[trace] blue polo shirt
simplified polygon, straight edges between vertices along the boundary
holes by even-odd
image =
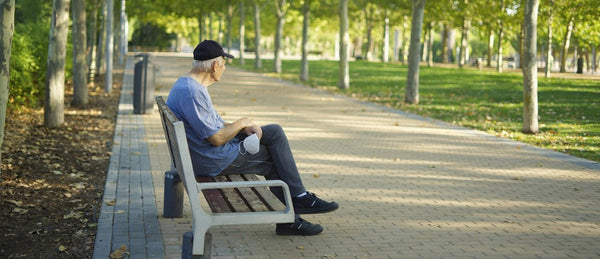
[[[239,151],[239,144],[236,138],[221,146],[215,147],[208,142],[207,138],[215,134],[224,127],[224,121],[217,112],[214,107],[206,87],[189,77],[181,77],[174,84],[167,98],[166,104],[172,111],[184,124],[187,137],[190,154],[195,174],[201,176],[216,176],[232,162],[236,158]]]

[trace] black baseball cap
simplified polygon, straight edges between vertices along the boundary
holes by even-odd
[[[196,46],[193,53],[194,55],[194,60],[202,61],[207,60],[213,59],[219,57],[234,58],[232,54],[225,53],[221,45],[215,41],[211,40],[205,40]]]

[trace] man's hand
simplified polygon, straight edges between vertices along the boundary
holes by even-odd
[[[244,128],[244,132],[248,135],[256,134],[260,140],[262,136],[262,130],[260,126],[255,125],[253,126],[252,126]]]
[[[235,137],[239,132],[243,130],[247,135],[250,135],[256,133],[259,139],[262,137],[262,132],[261,128],[247,118],[244,117],[237,120],[232,123],[225,124],[225,127],[215,134],[206,139],[214,146],[220,146],[226,143]]]

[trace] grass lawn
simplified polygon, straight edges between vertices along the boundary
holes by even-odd
[[[571,79],[538,77],[538,102],[540,133],[536,135],[521,134],[522,124],[523,84],[521,71],[500,73],[490,70],[465,69],[421,66],[420,71],[419,98],[420,102],[417,106],[403,103],[406,85],[407,66],[397,63],[368,62],[364,61],[350,62],[350,90],[341,90],[336,87],[338,76],[338,62],[334,61],[309,61],[310,80],[305,84],[391,107],[459,125],[484,131],[497,136],[505,137],[549,149],[600,162],[600,79]],[[250,71],[254,71],[292,81],[299,82],[300,61],[284,60],[281,74],[274,74],[272,60],[262,60],[262,69],[254,69],[254,60],[246,60],[244,67],[239,65],[239,61],[235,61],[233,65]]]

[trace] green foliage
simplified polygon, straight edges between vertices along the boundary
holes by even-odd
[[[492,134],[513,139],[549,149],[600,162],[600,80],[545,78],[538,78],[538,91],[540,126],[541,133],[534,135],[521,134],[523,100],[522,77],[519,72],[508,72],[500,74],[490,70],[484,70],[429,67],[421,67],[420,82],[420,105],[408,105],[403,102],[406,83],[407,66],[398,63],[350,62],[351,87],[346,90],[339,90],[336,86],[338,67],[336,61],[310,61],[310,85],[376,103],[463,126],[485,131]],[[299,61],[284,60],[282,74],[270,75],[297,82],[300,66]],[[271,60],[264,60],[262,73],[268,73]],[[254,70],[252,62],[246,62],[243,69]]]
[[[132,40],[131,44],[137,46],[148,47],[152,48],[156,50],[166,50],[169,46],[171,39],[176,39],[176,35],[173,33],[167,33],[167,27],[162,25],[157,25],[149,23],[141,24],[133,33]]]
[[[38,107],[44,97],[45,77],[49,29],[47,25],[39,23],[31,23],[27,24],[16,24],[12,44],[12,50],[10,62],[10,84],[8,110],[17,110],[23,107],[34,108]]]

